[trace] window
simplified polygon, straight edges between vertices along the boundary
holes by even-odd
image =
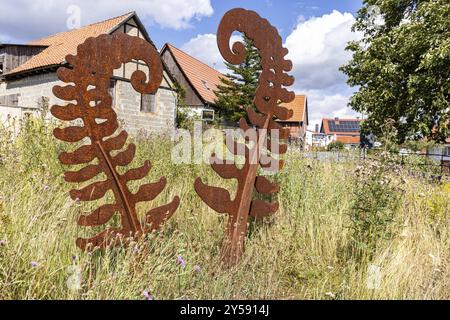
[[[4,70],[3,66],[3,62],[0,62],[0,75],[3,74],[3,70]]]
[[[115,105],[116,97],[116,80],[112,79],[110,81],[109,91],[108,89],[109,95],[110,95],[112,99],[112,103],[111,105],[114,109]]]
[[[154,94],[142,94],[141,97],[141,112],[148,112],[155,113],[156,111],[156,98]]]
[[[450,146],[446,146],[444,150],[444,155],[446,156],[450,156]]]
[[[202,110],[202,120],[205,121],[213,121],[214,119],[214,110]]]

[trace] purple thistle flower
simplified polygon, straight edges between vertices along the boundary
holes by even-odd
[[[195,265],[194,268],[195,272],[200,273],[201,271],[201,267],[199,265]]]
[[[151,295],[150,294],[148,291],[143,291],[143,293],[142,293],[146,300],[154,300],[154,297]]]
[[[31,267],[35,268],[36,267],[38,266],[38,262],[34,261],[31,262]]]
[[[180,264],[182,268],[185,268],[186,264],[181,255],[178,255],[178,256],[177,260],[179,264]]]

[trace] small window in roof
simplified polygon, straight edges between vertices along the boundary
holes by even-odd
[[[209,86],[208,85],[207,81],[203,80],[201,80],[202,83],[207,90],[211,90]]]

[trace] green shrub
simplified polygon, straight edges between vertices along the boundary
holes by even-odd
[[[350,243],[351,255],[359,260],[365,259],[370,260],[373,256],[380,241],[392,238],[393,234],[395,218],[401,202],[402,189],[401,188],[402,179],[397,177],[400,175],[400,169],[389,157],[389,153],[383,153],[380,160],[367,162],[363,165],[357,167],[355,171],[355,187],[353,191],[353,199],[349,215],[351,222],[351,241]]]
[[[339,141],[334,141],[329,144],[327,148],[329,152],[330,151],[335,151],[343,150],[345,148],[345,144],[343,142]]]

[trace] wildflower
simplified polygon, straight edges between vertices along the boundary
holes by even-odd
[[[180,264],[182,268],[185,268],[186,264],[181,255],[178,255],[177,260],[179,264]]]
[[[6,240],[0,240],[0,246],[6,246],[7,242]]]
[[[36,267],[38,266],[38,262],[34,261],[31,262],[31,267],[35,268]]]
[[[142,293],[145,299],[148,300],[154,300],[154,297],[147,291],[143,291],[143,293]]]
[[[48,190],[50,188],[49,185],[44,185],[44,190]]]
[[[194,267],[194,271],[198,273],[201,272],[201,267],[199,265],[195,265]]]

